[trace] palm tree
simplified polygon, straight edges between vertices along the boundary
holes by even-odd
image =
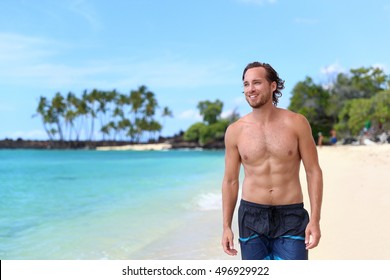
[[[79,99],[79,101],[77,105],[77,115],[80,119],[78,126],[76,130],[76,139],[78,140],[80,136],[81,131],[85,123],[85,136],[87,140],[88,132],[88,128],[89,128],[87,120],[88,120],[88,115],[90,114],[90,110],[91,110],[88,104],[86,96],[87,94],[85,90],[84,92],[81,99]]]
[[[155,133],[160,133],[161,129],[162,129],[162,125],[158,122],[154,120],[152,120],[147,123],[147,129],[150,133],[149,141],[156,137],[153,137]]]
[[[155,132],[160,132],[162,128],[161,124],[154,119],[155,114],[158,107],[158,103],[153,92],[149,91],[146,86],[142,85],[136,90],[131,90],[128,95],[118,93],[115,89],[111,91],[102,91],[95,89],[89,92],[85,89],[80,99],[73,92],[69,92],[64,98],[59,91],[50,101],[45,97],[40,97],[35,116],[40,115],[46,132],[51,140],[58,134],[61,141],[65,140],[63,135],[66,134],[71,141],[74,136],[78,142],[81,133],[84,132],[85,138],[92,141],[94,136],[95,123],[95,119],[98,118],[100,123],[100,129],[103,139],[111,135],[114,139],[119,135],[138,141],[143,138],[145,132],[150,133],[151,138]],[[162,117],[174,116],[168,107],[164,107]],[[125,113],[131,113],[128,118]]]
[[[135,121],[138,117],[138,113],[141,108],[142,108],[144,101],[144,93],[146,89],[146,87],[144,86],[140,86],[138,90],[132,90],[130,93],[129,99],[131,106],[131,108],[130,113],[131,111],[134,115],[133,119],[135,124]]]
[[[69,127],[69,140],[71,140],[72,132],[74,128],[74,122],[78,114],[78,109],[77,109],[79,101],[75,94],[71,92],[69,92],[66,98],[66,100],[64,116],[66,127],[70,126]]]
[[[126,118],[123,118],[123,119],[119,121],[116,127],[119,133],[120,133],[125,136],[130,136],[131,134],[132,124],[130,120]]]
[[[64,101],[64,97],[58,91],[52,100],[51,105],[53,119],[55,122],[57,126],[57,130],[59,134],[61,142],[62,141],[64,140],[61,120],[65,117],[64,116],[66,105]]]
[[[117,94],[115,90],[111,91],[98,91],[98,100],[97,98],[98,103],[97,114],[98,112],[100,122],[100,126],[103,127],[109,122],[108,117],[108,113],[113,109],[109,107],[115,99]]]
[[[88,105],[89,103],[88,112],[89,116],[90,114],[91,120],[91,126],[89,139],[90,139],[91,142],[93,140],[95,119],[97,118],[97,111],[95,108],[98,98],[99,92],[97,89],[93,89],[89,94],[85,91],[84,90],[83,99]]]
[[[33,115],[33,117],[36,117],[38,115],[42,116],[41,117],[45,132],[46,132],[50,140],[54,140],[52,139],[52,135],[48,126],[49,123],[50,125],[50,120],[48,115],[48,111],[49,107],[47,98],[42,96],[40,96],[38,106],[36,110],[36,114]]]
[[[173,117],[173,113],[168,107],[164,107],[162,113],[162,115],[161,115],[163,119],[163,127],[165,127],[166,119],[168,117]]]

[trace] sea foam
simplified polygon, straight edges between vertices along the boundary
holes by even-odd
[[[203,211],[218,210],[222,209],[222,197],[220,193],[213,193],[209,192],[211,193],[205,193],[201,194],[196,197],[196,208],[199,210]]]

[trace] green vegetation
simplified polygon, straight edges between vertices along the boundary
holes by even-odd
[[[95,89],[90,92],[84,91],[80,99],[74,93],[70,92],[65,96],[58,92],[51,100],[41,96],[36,111],[36,115],[41,117],[46,132],[50,140],[74,140],[78,141],[82,133],[89,140],[95,140],[95,122],[98,121],[100,129],[99,132],[103,140],[122,140],[127,139],[138,142],[145,137],[147,132],[149,140],[153,139],[162,130],[162,125],[156,121],[154,117],[159,106],[157,101],[153,92],[149,91],[146,86],[141,86],[136,90],[131,90],[129,94],[121,94],[115,90],[109,91],[103,91]],[[168,107],[163,107],[161,117],[172,117],[172,113]]]
[[[36,116],[40,116],[50,140],[79,140],[81,134],[88,140],[95,140],[95,127],[98,127],[103,140],[121,140],[128,139],[135,142],[139,142],[144,139],[155,139],[161,131],[162,126],[154,117],[159,106],[154,94],[143,85],[136,90],[132,90],[129,94],[122,94],[115,91],[102,91],[94,89],[90,92],[84,91],[80,99],[70,91],[65,97],[58,93],[50,100],[41,96],[36,112]],[[313,137],[317,140],[318,133],[322,132],[326,139],[332,129],[335,129],[340,137],[352,137],[358,135],[368,123],[378,133],[384,130],[390,130],[390,76],[386,75],[381,69],[372,67],[368,68],[351,69],[349,73],[340,73],[330,85],[326,86],[315,83],[311,77],[306,77],[304,81],[298,82],[293,89],[289,109],[302,114],[309,120],[313,133]],[[199,102],[197,107],[204,120],[190,126],[184,134],[184,140],[197,143],[201,145],[223,140],[228,125],[238,119],[239,115],[235,111],[227,118],[221,118],[223,102],[217,99],[213,102],[207,100]],[[167,107],[163,107],[161,117],[173,117],[172,111]]]
[[[200,101],[197,106],[200,112],[200,114],[203,118],[203,122],[198,122],[189,127],[189,128],[184,134],[184,140],[199,143],[200,145],[204,145],[214,141],[223,140],[225,132],[229,124],[237,119],[238,119],[238,114],[234,111],[229,118],[221,118],[221,115],[223,107],[223,102],[217,99],[215,102],[205,101]]]
[[[357,136],[362,130],[367,122],[371,122],[373,129],[378,133],[384,130],[390,130],[390,76],[386,75],[381,69],[372,67],[368,68],[363,68],[351,69],[349,73],[340,73],[332,84],[326,88],[322,85],[313,83],[312,78],[308,77],[302,82],[297,83],[293,90],[290,105],[288,109],[302,114],[306,116],[310,123],[313,131],[313,135],[316,139],[319,131],[326,135],[333,127],[341,137],[350,137]]]

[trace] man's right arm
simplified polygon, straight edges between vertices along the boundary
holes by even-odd
[[[226,253],[233,256],[237,254],[237,252],[234,248],[234,236],[231,225],[236,204],[238,196],[239,183],[240,159],[236,143],[235,142],[236,136],[233,131],[234,129],[231,124],[227,130],[225,134],[225,168],[223,181],[222,186],[222,196],[223,218],[223,228],[222,245],[225,252]]]

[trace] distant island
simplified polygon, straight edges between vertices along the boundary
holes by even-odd
[[[123,141],[101,140],[94,141],[74,140],[70,141],[50,140],[26,140],[19,138],[15,140],[6,138],[7,139],[0,140],[0,149],[59,149],[64,150],[69,149],[108,150],[113,149],[123,147],[121,150],[141,150],[168,149],[225,149],[223,138],[212,141],[204,145],[202,145],[195,141],[185,141],[183,138],[184,133],[180,131],[180,133],[171,137],[160,137],[156,140],[145,142],[137,143],[129,141]],[[137,146],[141,148],[134,148]]]

